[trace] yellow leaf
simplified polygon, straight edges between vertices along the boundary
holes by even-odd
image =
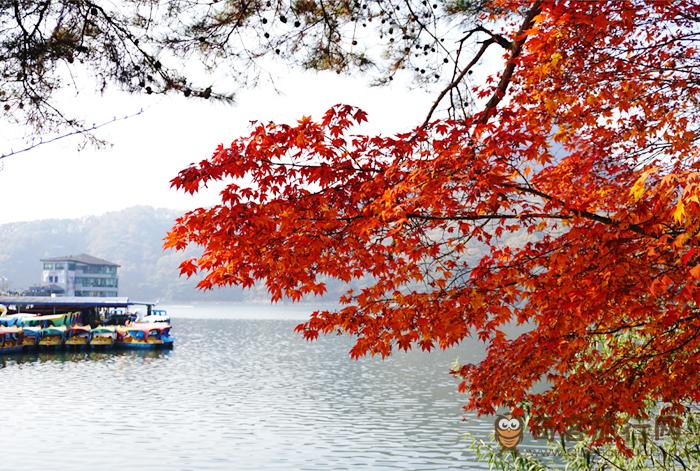
[[[552,66],[556,66],[562,58],[562,53],[561,55],[558,51],[550,56]]]
[[[679,199],[677,206],[673,213],[673,217],[676,223],[680,224],[686,214],[684,204],[682,199]]]
[[[568,140],[568,136],[566,131],[564,127],[559,127],[558,131],[555,133],[554,137],[555,141],[560,142],[565,142]]]
[[[645,190],[645,182],[649,174],[648,172],[644,172],[637,180],[630,191],[630,194],[633,198],[635,202],[639,201]]]

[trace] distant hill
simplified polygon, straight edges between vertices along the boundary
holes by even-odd
[[[49,257],[85,253],[120,264],[119,274],[120,280],[119,294],[137,299],[159,300],[163,302],[177,302],[201,300],[238,301],[242,300],[265,299],[265,293],[260,290],[243,290],[236,288],[221,289],[210,292],[202,292],[195,289],[196,280],[189,280],[179,277],[178,265],[188,254],[162,251],[162,239],[180,212],[171,210],[139,206],[98,216],[75,219],[53,219],[0,225],[0,277],[7,277],[7,282],[0,281],[0,288],[23,289],[40,282],[42,266],[39,259]]]
[[[195,289],[197,280],[179,277],[178,265],[183,259],[197,255],[196,248],[189,249],[185,254],[162,250],[162,239],[182,212],[173,210],[139,206],[119,211],[78,219],[57,219],[23,222],[0,225],[0,291],[4,288],[21,290],[40,283],[42,266],[39,259],[67,255],[85,253],[120,264],[119,275],[119,294],[130,298],[165,302],[212,301],[269,301],[269,296],[262,285],[246,290],[235,287],[222,288],[204,292]],[[313,298],[308,301],[335,301],[349,287],[336,280],[326,280],[328,292],[323,299]],[[525,240],[539,237],[538,233],[529,235],[524,232],[520,234],[506,234],[503,242],[513,246],[522,245]],[[469,265],[474,266],[484,253],[479,247],[470,249],[468,256]],[[352,286],[355,291],[372,283],[370,278],[352,281]]]

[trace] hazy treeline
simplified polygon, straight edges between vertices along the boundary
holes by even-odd
[[[236,287],[221,288],[206,292],[195,289],[197,278],[188,279],[179,276],[178,264],[184,259],[195,255],[195,248],[183,253],[162,250],[162,239],[182,212],[169,209],[161,209],[145,206],[136,206],[119,211],[77,219],[51,219],[0,225],[0,289],[21,290],[41,283],[41,258],[86,253],[119,264],[119,294],[135,299],[156,300],[163,302],[181,302],[202,300],[217,301],[269,301],[268,294],[262,285],[246,290]],[[328,291],[322,300],[335,302],[348,286],[336,280],[326,280]],[[470,265],[475,265],[483,254],[477,248],[469,253]],[[510,234],[507,243],[518,245],[523,243],[525,237]],[[370,280],[362,279],[351,282],[355,291],[369,284]],[[318,301],[322,299],[316,298],[309,301]]]
[[[0,277],[6,277],[7,281],[0,279],[0,288],[19,290],[41,283],[41,258],[85,253],[120,264],[119,275],[119,294],[130,298],[169,301],[218,300],[224,301],[261,300],[266,298],[262,289],[244,290],[234,287],[204,292],[195,289],[196,280],[179,277],[178,265],[188,254],[162,251],[162,239],[180,212],[172,210],[138,206],[115,212],[77,219],[53,219],[0,225]]]

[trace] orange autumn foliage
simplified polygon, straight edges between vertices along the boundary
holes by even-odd
[[[645,401],[664,401],[669,412],[686,401],[700,401],[700,165],[698,138],[700,95],[700,5],[682,0],[571,2],[492,0],[498,6],[483,20],[505,25],[502,34],[482,46],[504,48],[503,68],[475,92],[481,99],[481,107],[463,119],[430,119],[410,132],[391,136],[356,135],[351,128],[367,119],[365,112],[347,105],[334,106],[319,122],[303,117],[296,125],[258,124],[251,133],[216,149],[212,157],[182,171],[171,183],[192,194],[211,181],[227,181],[219,206],[194,210],[181,217],[166,238],[166,248],[183,249],[192,243],[204,247],[203,255],[182,265],[183,274],[203,273],[202,288],[232,284],[248,287],[263,279],[273,300],[325,293],[325,278],[342,280],[371,279],[371,285],[343,296],[340,310],[316,312],[297,328],[307,339],[338,331],[356,336],[351,356],[389,355],[394,348],[447,348],[473,335],[488,343],[486,359],[459,369],[470,410],[493,414],[498,407],[529,406],[534,430],[577,428],[604,439],[614,438],[622,413],[636,415],[645,410]],[[532,328],[514,338],[504,331],[517,322]],[[544,380],[551,386],[537,393],[532,386]]]

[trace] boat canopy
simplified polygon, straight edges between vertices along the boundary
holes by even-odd
[[[34,318],[35,316],[34,314],[22,313],[16,313],[18,314],[6,315],[0,315],[0,325],[7,326],[22,325],[26,319]]]
[[[102,337],[103,338],[108,337],[113,339],[117,339],[117,332],[115,328],[107,326],[103,327],[98,327],[92,330],[92,338],[98,338]]]
[[[151,330],[155,330],[162,331],[167,330],[171,328],[171,324],[159,323],[137,323],[126,326],[128,331],[135,331],[150,332]]]
[[[74,325],[67,328],[68,332],[85,332],[89,333],[92,330],[90,325]]]
[[[144,339],[149,336],[156,335],[168,335],[171,325],[164,323],[137,323],[128,326],[124,329],[128,331],[128,335],[137,339]]]
[[[66,326],[57,326],[55,327],[48,327],[41,330],[42,336],[51,335],[61,335],[65,334],[66,330]]]
[[[127,297],[87,297],[65,296],[52,297],[44,296],[0,296],[0,313],[7,307],[28,312],[43,313],[45,314],[78,311],[82,311],[88,309],[104,309],[133,306],[147,306],[149,313],[156,303],[154,302],[133,300]]]
[[[93,329],[92,328],[92,333],[95,334],[109,334],[116,333],[116,328],[113,326],[100,326]]]
[[[39,325],[45,322],[49,322],[54,326],[61,326],[70,325],[75,318],[80,314],[78,313],[65,313],[67,314],[46,315],[34,316],[30,318],[29,317],[22,320],[22,324],[31,326],[35,325]]]
[[[23,331],[22,330],[21,328],[14,326],[10,326],[12,327],[0,327],[0,335],[11,334],[17,334]]]

